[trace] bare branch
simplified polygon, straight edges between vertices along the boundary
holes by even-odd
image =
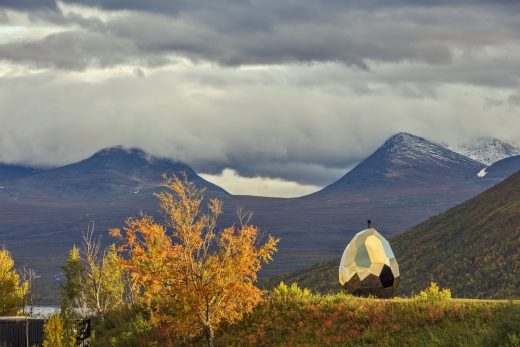
[[[36,294],[36,272],[33,268],[28,268],[24,265],[22,272],[22,278],[23,282],[27,283],[27,289],[26,293],[24,297],[24,304],[23,313],[32,316],[35,303],[37,299]]]
[[[246,211],[243,206],[238,206],[240,207],[237,207],[235,212],[239,221],[240,225],[242,228],[248,225],[250,225],[253,217],[253,211],[249,210]]]

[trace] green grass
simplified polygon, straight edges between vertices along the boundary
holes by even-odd
[[[480,300],[454,299],[437,302],[420,302],[416,300],[399,298],[387,300],[357,298],[341,294],[331,295],[294,295],[290,294],[284,297],[273,295],[265,302],[257,307],[254,312],[237,325],[221,327],[216,341],[218,346],[243,346],[248,345],[273,346],[447,346],[516,346],[516,340],[520,341],[520,303],[503,300]]]
[[[215,346],[376,346],[380,347],[407,346],[457,346],[520,347],[520,301],[460,299],[441,299],[429,297],[425,300],[398,298],[387,300],[371,298],[359,298],[343,294],[314,294],[295,285],[289,286],[282,285],[275,288],[264,301],[260,304],[238,324],[220,326],[216,333]],[[163,327],[153,325],[142,306],[132,306],[111,313],[103,320],[94,320],[94,340],[91,346],[124,346],[129,347],[146,345],[155,346],[188,345],[205,346],[203,339],[184,341],[173,336],[165,336]]]

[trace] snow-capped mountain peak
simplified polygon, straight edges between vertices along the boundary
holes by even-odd
[[[460,145],[447,145],[447,147],[453,151],[461,154],[487,165],[490,165],[500,160],[513,156],[520,155],[520,148],[493,137],[482,137],[473,142],[458,144]]]
[[[406,133],[398,133],[390,138],[373,153],[345,175],[335,182],[313,195],[317,196],[323,194],[335,194],[342,191],[348,191],[352,193],[365,189],[378,190],[382,192],[394,189],[409,189],[413,186],[418,189],[438,185],[458,185],[470,178],[483,169],[485,165],[460,154],[454,152],[438,144],[421,137]]]
[[[419,161],[424,160],[428,160],[434,162],[440,166],[444,166],[448,163],[460,163],[463,158],[458,154],[438,144],[421,137],[407,133],[398,133],[387,140],[381,148],[385,151],[398,159],[410,159]]]

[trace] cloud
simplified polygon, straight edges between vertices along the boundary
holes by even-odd
[[[520,106],[520,90],[510,95],[507,100],[510,106]]]
[[[240,177],[237,172],[231,169],[224,169],[220,175],[200,174],[203,178],[225,189],[232,194],[263,196],[290,198],[288,197],[297,197],[309,194],[318,191],[321,187],[312,185],[305,185],[290,181],[286,181],[281,179],[264,177]]]
[[[495,135],[506,140],[517,139],[520,120],[508,107],[495,107],[492,115],[485,106],[487,96],[505,99],[511,94],[508,90],[492,90],[482,87],[455,84],[436,88],[433,97],[405,93],[396,84],[379,82],[376,89],[369,93],[359,94],[356,84],[362,84],[365,73],[349,69],[341,64],[307,67],[291,65],[274,69],[241,69],[186,63],[175,66],[143,70],[144,74],[136,74],[133,67],[75,73],[60,71],[48,71],[0,79],[0,161],[49,165],[60,165],[83,159],[101,148],[116,145],[142,148],[153,154],[186,162],[200,172],[218,175],[226,168],[233,169],[242,177],[272,177],[307,185],[324,186],[339,178],[358,162],[369,155],[393,133],[407,131],[441,142],[447,142],[484,135]],[[329,75],[344,76],[338,80],[328,79]],[[303,88],[300,81],[307,81]],[[346,79],[352,85],[344,85]]]

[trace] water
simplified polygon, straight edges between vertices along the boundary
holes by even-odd
[[[33,309],[33,313],[31,317],[38,318],[47,318],[54,314],[59,313],[59,307],[57,306],[34,306]]]

